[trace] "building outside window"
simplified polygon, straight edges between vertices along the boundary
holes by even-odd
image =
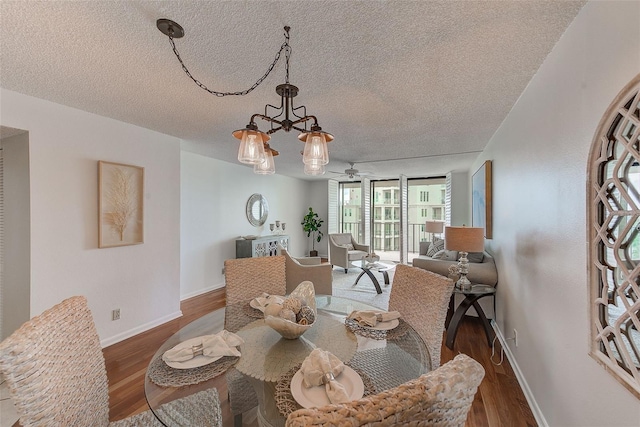
[[[434,207],[433,210],[433,220],[442,220],[442,214],[443,210],[442,207]]]

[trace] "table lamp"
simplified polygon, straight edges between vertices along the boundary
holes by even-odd
[[[445,227],[445,249],[448,250],[460,251],[460,257],[458,265],[458,270],[460,277],[456,284],[457,288],[463,291],[467,291],[471,290],[471,284],[466,276],[468,272],[468,260],[467,256],[469,252],[482,252],[484,249],[484,228],[472,227]]]
[[[443,230],[444,223],[440,221],[426,221],[425,226],[425,232],[427,232],[431,233],[431,240],[433,243],[434,234],[436,233],[440,234],[444,231]]]

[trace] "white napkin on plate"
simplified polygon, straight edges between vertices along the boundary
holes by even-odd
[[[343,371],[345,366],[342,361],[330,352],[317,348],[315,348],[303,362],[301,369],[303,377],[302,384],[307,388],[318,386],[325,384],[325,389],[330,402],[333,403],[343,403],[349,401],[350,399],[344,387],[336,379]]]
[[[191,359],[201,354],[208,357],[231,356],[241,356],[240,352],[236,347],[244,343],[243,339],[237,335],[226,330],[213,335],[202,336],[199,345],[197,340],[193,347],[179,348],[174,348],[167,351],[163,354],[163,360],[170,362],[183,362]]]
[[[389,312],[373,310],[353,310],[347,317],[356,321],[362,326],[369,327],[375,327],[378,322],[384,322],[389,321],[400,318],[400,313],[397,311],[391,311]]]
[[[253,299],[259,310],[263,311],[266,306],[272,303],[276,303],[281,304],[284,302],[284,297],[277,295],[271,295],[267,293],[262,293],[262,295]]]

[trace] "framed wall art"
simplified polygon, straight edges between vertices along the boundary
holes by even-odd
[[[143,243],[144,220],[143,211],[144,177],[144,167],[102,161],[98,161],[99,179],[99,248],[104,248],[139,244]]]
[[[472,227],[481,227],[485,229],[485,238],[492,239],[492,162],[489,160],[484,162],[482,166],[473,174],[472,181]]]

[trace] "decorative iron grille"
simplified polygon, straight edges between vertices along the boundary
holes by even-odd
[[[591,355],[640,399],[640,187],[640,73],[620,92],[603,117],[597,130],[592,144],[589,162],[588,206],[589,212],[589,267],[591,315]]]

